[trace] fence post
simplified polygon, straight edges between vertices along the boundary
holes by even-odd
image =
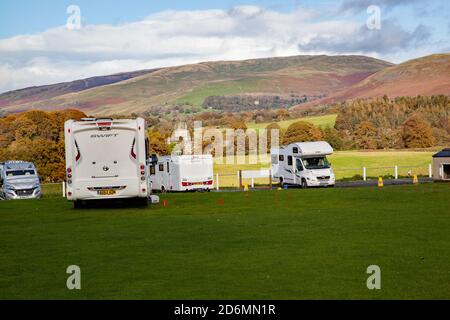
[[[65,197],[66,192],[65,191],[65,186],[66,188],[65,183],[65,181],[63,181],[62,184],[62,196]]]
[[[242,170],[239,170],[238,174],[239,178],[239,189],[242,189],[243,185],[242,184]]]
[[[432,178],[433,176],[432,168],[432,164],[429,164],[429,178]]]
[[[218,192],[220,187],[219,186],[219,175],[220,174],[216,173],[216,189]]]
[[[252,177],[251,180],[251,185],[253,189],[254,187],[254,177]]]
[[[394,171],[395,171],[394,174],[396,181],[398,178],[398,167],[396,164]]]
[[[367,179],[367,172],[366,167],[363,167],[363,180],[366,181]]]
[[[271,190],[273,186],[272,183],[272,171],[270,168],[269,173],[269,184]]]

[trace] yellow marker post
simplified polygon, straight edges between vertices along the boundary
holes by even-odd
[[[378,179],[378,187],[380,188],[384,187],[384,184],[383,179],[384,178],[380,177]]]
[[[419,183],[418,179],[417,174],[414,174],[413,179],[413,184],[418,184]]]
[[[248,184],[245,184],[244,189],[244,191],[249,191],[249,187]]]

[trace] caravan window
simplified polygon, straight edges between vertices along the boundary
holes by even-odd
[[[280,162],[284,162],[284,155],[279,155],[279,160]]]
[[[155,175],[156,173],[156,167],[154,166],[150,166],[150,175]]]
[[[164,164],[159,164],[159,171],[162,172],[164,171]]]
[[[297,147],[293,147],[293,152],[294,154],[298,154],[299,151]]]
[[[288,156],[288,165],[291,166],[292,166],[293,162],[293,157],[292,156]]]
[[[167,172],[170,173],[169,161],[168,163],[167,161]]]

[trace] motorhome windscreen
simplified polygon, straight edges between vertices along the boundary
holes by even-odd
[[[330,165],[326,157],[316,157],[312,158],[306,158],[302,159],[303,161],[303,163],[306,169],[310,170],[319,169],[329,169],[330,167]]]
[[[6,171],[6,175],[7,177],[20,176],[24,176],[35,175],[35,171],[33,170],[12,170],[10,171]]]

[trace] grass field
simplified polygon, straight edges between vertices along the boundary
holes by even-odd
[[[164,196],[168,206],[156,205],[146,209],[125,208],[73,210],[70,203],[61,198],[49,198],[40,200],[0,202],[0,299],[56,299],[281,299],[450,299],[450,254],[450,210],[450,184],[426,184],[428,185],[376,188],[265,191],[247,193],[171,194]],[[82,291],[66,290],[66,267],[76,264],[82,268]],[[382,290],[370,291],[366,288],[367,266],[380,265]]]
[[[336,122],[337,114],[332,114],[330,115],[319,116],[311,117],[307,117],[276,122],[282,129],[286,129],[292,124],[299,121],[303,121],[311,123],[318,127],[324,128],[328,127],[333,128]],[[246,124],[248,128],[259,129],[266,128],[270,124],[274,122],[262,123],[257,123],[251,122]]]

